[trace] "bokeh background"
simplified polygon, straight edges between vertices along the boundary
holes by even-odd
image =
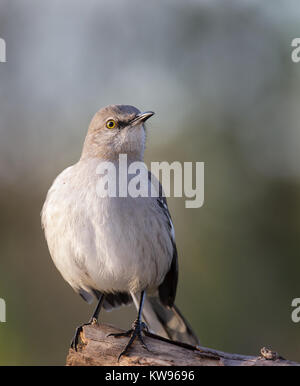
[[[205,161],[205,205],[199,209],[185,209],[184,199],[168,199],[175,226],[180,259],[180,278],[177,303],[198,333],[203,345],[230,352],[257,354],[262,346],[271,347],[285,357],[300,361],[300,325],[291,321],[292,299],[300,296],[300,179],[300,107],[300,65],[291,61],[291,40],[299,36],[300,2],[287,0],[275,1],[155,0],[144,2],[133,0],[23,0],[0,0],[0,35],[7,43],[7,63],[0,63],[0,294],[7,304],[7,323],[0,323],[0,365],[63,365],[75,326],[87,320],[93,308],[82,301],[62,279],[50,259],[40,224],[40,211],[47,191],[57,173],[78,160],[89,121],[98,108],[111,103],[133,104],[142,110],[154,110],[156,114],[148,125],[147,161]],[[103,314],[103,320],[127,328],[135,314],[131,307]]]

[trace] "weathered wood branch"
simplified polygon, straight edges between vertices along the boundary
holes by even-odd
[[[283,359],[276,353],[264,348],[261,351],[261,355],[256,357],[231,354],[218,351],[198,346],[196,347],[178,342],[174,342],[160,337],[151,333],[147,333],[145,340],[150,351],[145,350],[137,340],[131,348],[128,355],[122,357],[118,363],[118,356],[123,349],[129,338],[123,338],[107,337],[111,333],[121,332],[122,331],[109,325],[102,324],[100,325],[84,326],[81,335],[81,343],[77,350],[70,349],[67,359],[67,366],[166,366],[300,366],[300,364]]]

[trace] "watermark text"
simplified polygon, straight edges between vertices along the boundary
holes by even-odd
[[[4,299],[0,298],[0,323],[5,323],[6,321],[6,304]]]
[[[151,162],[150,173],[145,163],[141,161],[137,161],[129,163],[127,158],[127,154],[120,154],[117,162],[104,161],[99,163],[96,172],[99,177],[96,188],[98,197],[158,197],[162,196],[167,197],[186,197],[185,204],[185,208],[200,208],[204,202],[204,162],[186,162],[182,163],[175,161],[170,164],[166,161],[162,162]],[[160,178],[162,184],[159,183]]]
[[[6,61],[6,43],[4,39],[0,38],[0,61],[1,63],[5,63]]]
[[[296,298],[292,300],[292,304],[290,305],[295,309],[292,312],[291,317],[293,322],[295,323],[299,323],[300,321],[300,298]]]
[[[292,51],[291,55],[291,58],[294,63],[296,63],[300,62],[300,38],[294,38],[291,43],[291,46],[296,48]]]

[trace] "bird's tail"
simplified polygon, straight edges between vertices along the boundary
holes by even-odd
[[[158,297],[147,296],[145,300],[143,308],[143,317],[149,329],[158,335],[174,340],[194,345],[199,345],[199,340],[189,324],[174,303],[173,307],[167,307],[163,305]],[[132,295],[136,307],[138,308],[139,304],[139,300],[136,295]]]

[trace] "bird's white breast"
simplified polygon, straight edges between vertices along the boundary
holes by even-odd
[[[173,248],[168,227],[155,198],[134,198],[130,197],[122,198],[101,198],[97,196],[96,187],[99,176],[95,173],[99,163],[98,159],[88,159],[66,169],[57,177],[49,191],[42,212],[42,222],[52,259],[67,282],[75,289],[82,288],[89,292],[91,288],[105,292],[128,291],[135,292],[149,288],[155,288],[161,283],[171,264]]]

